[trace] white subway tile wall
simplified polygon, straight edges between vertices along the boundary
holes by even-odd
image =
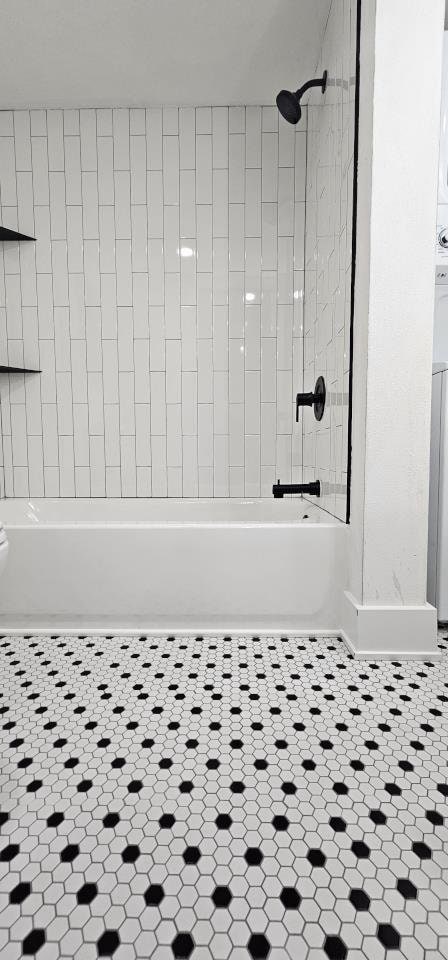
[[[312,417],[304,417],[303,457],[304,479],[309,480],[319,477],[322,487],[321,505],[342,520],[346,515],[348,443],[348,411],[352,258],[352,235],[356,53],[356,0],[333,0],[324,38],[318,73],[328,69],[329,81],[325,96],[314,96],[308,110],[306,205],[306,276],[304,322],[304,390],[313,390],[317,376],[324,375],[327,386],[327,405],[324,417],[319,423]]]
[[[41,368],[41,375],[2,376],[0,383],[2,441],[0,494],[10,497],[128,497],[269,496],[275,478],[301,480],[302,438],[294,419],[294,396],[303,383],[303,319],[306,128],[286,125],[274,107],[229,107],[4,111],[0,113],[0,223],[36,237],[36,243],[0,243],[0,362]]]

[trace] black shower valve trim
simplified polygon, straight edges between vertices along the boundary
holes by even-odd
[[[296,394],[296,422],[299,422],[299,408],[302,406],[313,406],[315,419],[320,421],[324,414],[326,398],[326,388],[324,379],[321,375],[316,381],[314,392],[300,393]]]

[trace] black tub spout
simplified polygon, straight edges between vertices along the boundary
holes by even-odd
[[[274,498],[283,498],[284,495],[289,494],[306,494],[312,496],[320,497],[320,482],[319,480],[307,483],[291,484],[281,484],[279,480],[274,484],[272,490]]]

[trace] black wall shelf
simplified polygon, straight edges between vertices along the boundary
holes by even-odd
[[[7,228],[0,226],[0,241],[34,241],[35,238]]]
[[[40,373],[41,371],[37,369],[25,368],[6,365],[0,365],[0,374],[3,373]]]
[[[35,238],[10,229],[5,227],[0,227],[0,241],[34,241]],[[39,373],[42,371],[36,369],[26,368],[0,364],[0,374]]]

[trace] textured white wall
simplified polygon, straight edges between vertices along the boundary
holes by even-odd
[[[363,0],[361,89],[359,191],[354,347],[353,456],[351,546],[351,591],[360,603],[401,605],[425,603],[431,370],[434,287],[434,235],[436,216],[441,62],[444,0],[435,0],[429,5],[416,0]]]
[[[173,108],[0,111],[0,183],[1,223],[37,237],[36,243],[0,244],[0,362],[42,368],[42,375],[0,379],[5,491],[7,496],[270,496],[273,480],[301,479],[301,434],[293,419],[293,395],[302,385],[302,296],[303,290],[306,127],[279,123],[276,107]]]
[[[304,326],[304,390],[313,390],[317,376],[324,375],[327,386],[327,404],[324,418],[317,423],[311,410],[303,412],[304,436],[304,477],[309,480],[319,477],[322,487],[321,505],[343,520],[346,516],[348,440],[348,413],[352,252],[352,235],[356,42],[356,0],[332,0],[316,76],[328,70],[328,86],[324,98],[319,91],[314,91],[308,110],[308,130],[306,216],[306,272]]]

